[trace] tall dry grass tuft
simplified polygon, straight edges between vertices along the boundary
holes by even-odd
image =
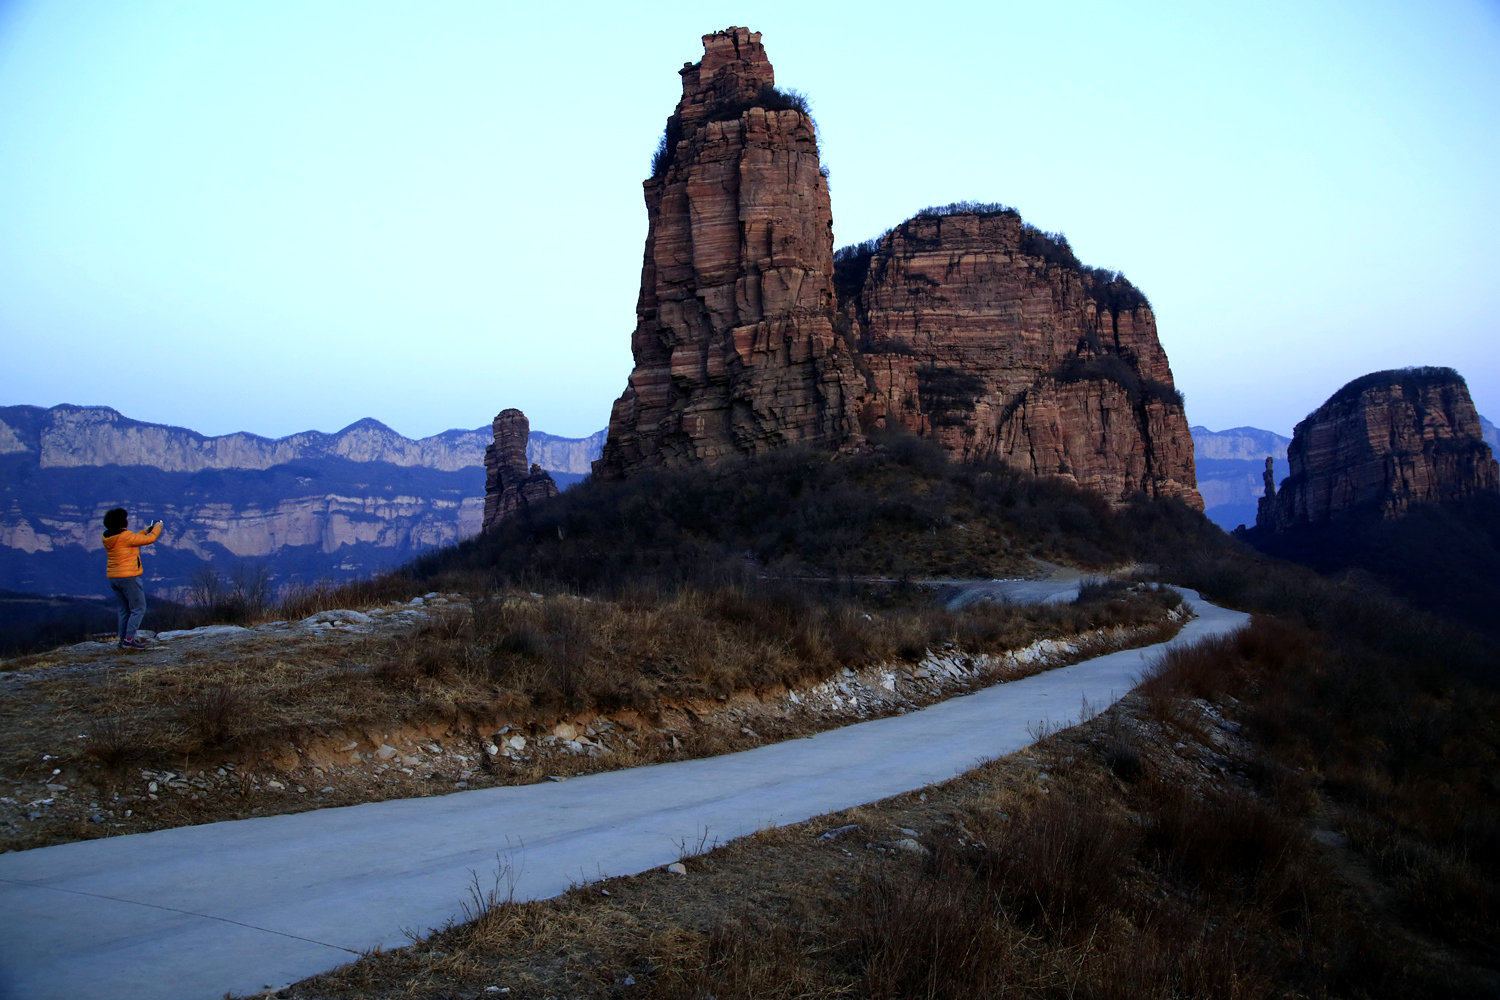
[[[195,749],[216,749],[231,745],[247,725],[248,698],[235,686],[226,682],[206,686],[187,695],[178,707],[179,718],[188,731]]]
[[[1064,935],[1090,923],[1115,904],[1122,887],[1119,876],[1134,855],[1139,834],[1102,800],[1087,798],[1085,793],[1060,791],[1040,798],[1020,815],[1001,820],[995,813],[970,815],[966,824],[985,844],[968,852],[968,859],[984,879],[985,888],[1012,917],[1032,929],[1050,936]]]
[[[821,936],[802,923],[783,917],[770,917],[745,904],[704,931],[677,930],[655,935],[646,947],[650,963],[657,971],[646,994],[654,1000],[702,1000],[708,996],[725,1000],[759,1000],[763,998],[810,998],[848,995],[844,989],[828,984],[808,956],[827,947]]]
[[[1152,801],[1143,846],[1146,853],[1175,878],[1207,890],[1252,890],[1277,880],[1310,849],[1311,844],[1299,828],[1272,805],[1250,795],[1226,787],[1205,793],[1157,783],[1141,792]]]
[[[143,736],[139,729],[117,716],[108,716],[95,720],[91,725],[83,750],[84,758],[98,764],[110,774],[118,776],[131,766],[148,758],[150,749],[143,741]]]
[[[969,867],[940,854],[935,873],[921,877],[897,870],[869,870],[859,883],[851,927],[851,954],[860,972],[866,996],[882,1000],[904,1000],[911,997],[954,998],[996,995],[1015,960],[1021,936],[1009,926],[987,897],[983,880]]]

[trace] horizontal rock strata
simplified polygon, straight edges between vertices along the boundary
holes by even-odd
[[[1284,530],[1361,513],[1393,518],[1420,503],[1437,503],[1500,490],[1500,472],[1490,446],[1484,442],[1480,421],[1463,378],[1450,368],[1415,368],[1377,372],[1352,381],[1296,426],[1287,457],[1290,474],[1261,506],[1257,529]]]
[[[527,445],[530,434],[529,422],[522,411],[511,407],[497,415],[493,422],[493,441],[485,451],[486,484],[483,529],[487,530],[535,505],[558,495],[558,489],[550,476],[538,466],[527,462]]]
[[[682,70],[683,95],[669,123],[654,174],[644,185],[649,225],[632,347],[635,363],[626,390],[613,407],[607,441],[595,473],[614,477],[642,467],[712,461],[799,444],[834,448],[859,438],[858,407],[863,388],[850,351],[833,332],[831,215],[827,183],[821,172],[815,130],[808,113],[774,89],[774,75],[756,32],[735,28],[704,37],[704,58]]]
[[[1068,478],[1117,502],[1137,493],[1178,497],[1201,510],[1194,472],[1192,440],[1150,305],[1121,275],[1081,266],[1061,239],[1035,231],[1012,210],[959,210],[919,215],[854,253],[841,252],[839,291],[843,318],[857,334],[877,398],[866,416],[936,438],[959,459],[995,458],[1035,474]]]

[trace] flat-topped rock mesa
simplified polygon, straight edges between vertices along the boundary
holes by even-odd
[[[493,441],[485,450],[484,460],[486,479],[483,530],[489,530],[497,524],[520,513],[532,505],[558,495],[559,491],[551,476],[538,465],[527,462],[527,448],[530,435],[529,421],[521,410],[510,407],[497,415],[492,423]]]
[[[815,128],[800,99],[776,90],[773,71],[756,32],[732,28],[703,37],[704,57],[681,70],[683,91],[644,189],[648,226],[632,349],[635,367],[611,414],[608,438],[594,473],[615,478],[638,468],[716,460],[800,444],[836,448],[860,439],[858,413],[864,386],[849,348],[834,332],[833,252],[828,184],[821,170]]]
[[[1277,490],[1262,502],[1257,530],[1283,531],[1356,515],[1396,517],[1418,504],[1439,503],[1500,490],[1500,472],[1463,378],[1451,368],[1427,367],[1374,372],[1348,383],[1296,426],[1287,456],[1289,473]]]
[[[955,456],[964,460],[993,458],[1035,474],[1067,478],[1116,502],[1137,493],[1180,498],[1201,511],[1203,504],[1196,487],[1192,438],[1149,302],[1122,274],[1080,265],[1064,238],[1032,228],[1014,210],[999,206],[958,205],[924,211],[876,240],[838,252],[837,282],[842,318],[855,333],[875,391],[866,421],[897,425],[938,440]]]

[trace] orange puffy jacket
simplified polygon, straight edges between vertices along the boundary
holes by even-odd
[[[107,578],[126,578],[140,576],[144,573],[139,548],[153,543],[160,537],[162,526],[158,522],[144,532],[124,530],[112,535],[104,535],[103,542],[107,556]]]

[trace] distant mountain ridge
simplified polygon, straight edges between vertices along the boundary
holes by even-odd
[[[1272,457],[1284,467],[1291,438],[1271,431],[1250,427],[1238,427],[1216,432],[1197,424],[1191,428],[1199,493],[1203,497],[1206,516],[1229,532],[1241,524],[1254,525],[1258,500],[1264,493],[1264,465],[1266,457]]]
[[[188,429],[133,420],[106,406],[0,406],[0,588],[39,594],[94,595],[101,590],[99,523],[105,509],[125,505],[141,520],[162,517],[169,532],[147,555],[148,586],[161,596],[182,597],[206,564],[230,577],[247,567],[266,574],[273,586],[361,578],[399,564],[432,547],[454,543],[479,532],[484,502],[483,453],[492,429],[452,430],[418,440],[408,439],[373,419],[362,419],[333,434],[309,431],[274,440],[246,432],[210,437]],[[526,451],[564,486],[582,478],[602,444],[604,431],[580,440],[534,433]]]
[[[80,467],[110,465],[144,465],[170,472],[194,472],[206,469],[264,469],[298,460],[337,457],[359,462],[378,461],[400,466],[418,466],[445,471],[482,467],[483,453],[492,436],[488,426],[472,430],[453,429],[421,439],[409,439],[373,418],[363,418],[334,433],[308,431],[273,439],[244,431],[211,437],[186,428],[133,420],[108,407],[61,405],[46,409],[35,406],[0,407],[0,454],[36,452],[41,468]],[[605,434],[602,430],[589,438],[573,439],[535,432],[528,447],[528,459],[550,470],[586,476],[591,447],[596,455]]]

